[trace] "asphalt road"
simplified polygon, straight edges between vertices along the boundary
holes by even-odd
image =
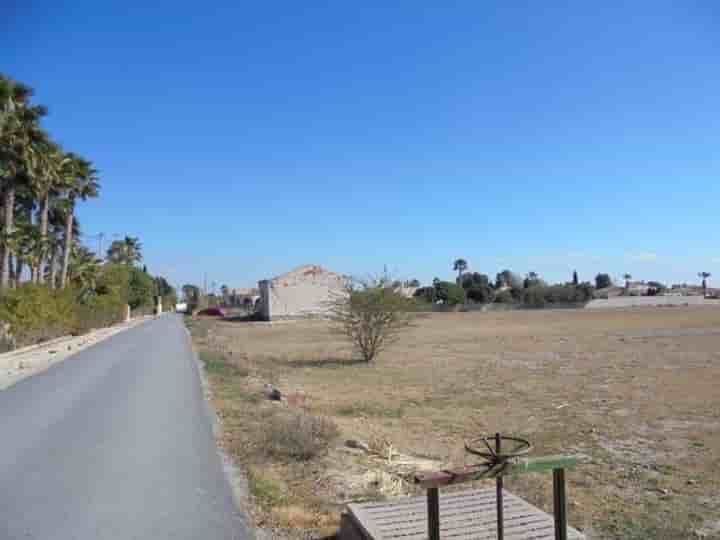
[[[41,373],[0,392],[0,539],[80,539],[84,540],[123,539],[244,539],[249,537],[242,517],[236,510],[212,433],[212,427],[186,330],[177,316],[168,315],[123,332],[87,349]]]

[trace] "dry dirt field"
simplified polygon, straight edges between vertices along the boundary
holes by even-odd
[[[593,538],[651,539],[720,538],[720,309],[691,307],[624,310],[515,311],[498,313],[423,314],[409,331],[372,365],[353,362],[349,348],[320,321],[285,322],[271,325],[202,320],[189,321],[196,345],[206,360],[215,404],[226,430],[222,444],[246,469],[257,504],[254,517],[266,527],[303,529],[307,536],[332,535],[343,502],[409,493],[414,489],[406,480],[411,470],[469,463],[462,450],[464,439],[498,431],[525,437],[534,443],[533,455],[574,454],[582,463],[568,474],[569,522]],[[336,422],[340,434],[323,454],[304,462],[270,456],[263,449],[272,417],[294,407]],[[508,480],[507,488],[546,509],[551,510],[551,475],[532,475]],[[265,383],[271,383],[290,399],[286,404],[272,403],[262,394]],[[369,450],[345,447],[348,438],[368,443]]]

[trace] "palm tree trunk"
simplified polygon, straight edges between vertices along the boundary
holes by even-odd
[[[11,284],[15,282],[17,278],[16,279],[15,264],[15,258],[13,254],[10,254],[9,261],[9,279]]]
[[[46,249],[45,245],[47,241],[48,233],[49,201],[49,192],[43,195],[40,220],[40,227],[42,248],[37,271],[36,281],[39,285],[45,282],[45,269]]]
[[[65,229],[64,248],[63,252],[62,267],[60,283],[60,288],[65,288],[67,282],[72,240],[74,213],[74,198],[70,197],[70,207],[67,213]]]
[[[57,246],[53,246],[51,254],[50,263],[49,261],[50,267],[50,274],[49,278],[51,283],[49,284],[52,289],[55,289],[57,285]]]
[[[9,184],[5,190],[3,203],[4,209],[4,233],[7,240],[14,230],[14,216],[15,194],[15,186]],[[0,288],[7,288],[10,283],[10,255],[11,251],[9,246],[6,242],[3,248],[2,263],[0,273]]]
[[[21,282],[22,274],[24,267],[24,260],[20,256],[16,256],[16,267],[15,271],[14,286],[19,286]]]

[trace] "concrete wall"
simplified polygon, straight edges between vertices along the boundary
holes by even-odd
[[[347,277],[327,270],[317,265],[306,265],[298,268],[288,273],[269,280],[259,281],[260,296],[261,300],[260,313],[262,319],[269,320],[280,318],[290,318],[325,315],[329,308],[328,303],[338,296],[343,294],[345,284],[349,281]]]
[[[720,306],[720,301],[710,299],[706,299],[701,296],[631,296],[629,297],[615,297],[607,299],[598,299],[590,301],[585,308],[590,309],[601,309],[662,306],[683,306],[687,305],[696,306]]]

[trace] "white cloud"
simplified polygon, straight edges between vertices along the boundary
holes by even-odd
[[[720,257],[715,257],[711,259],[711,262],[715,264],[720,264]]]
[[[653,262],[658,259],[658,255],[655,253],[651,253],[642,253],[632,254],[630,257],[631,260],[639,262]]]

